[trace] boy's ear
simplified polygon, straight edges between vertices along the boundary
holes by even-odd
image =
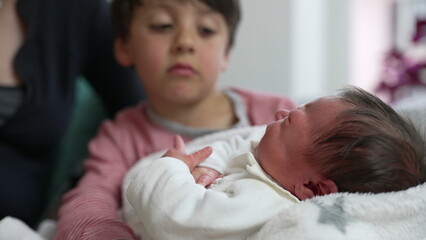
[[[128,67],[132,66],[133,62],[132,56],[129,50],[128,44],[127,43],[124,39],[120,38],[114,41],[114,54],[117,61],[117,62],[123,66]]]
[[[231,51],[230,49],[226,51],[225,54],[224,59],[222,63],[221,69],[222,71],[226,71],[228,67],[230,60],[230,55]]]

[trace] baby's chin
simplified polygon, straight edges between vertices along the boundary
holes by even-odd
[[[257,146],[253,149],[252,153],[255,159],[260,163],[260,161],[258,155],[258,147]]]
[[[256,158],[257,163],[259,163],[259,164],[263,169],[262,165],[262,161],[260,159],[258,151],[257,152],[258,147],[255,147],[253,150],[253,155],[255,160]]]

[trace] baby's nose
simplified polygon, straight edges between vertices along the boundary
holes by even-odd
[[[279,110],[275,113],[275,120],[280,120],[288,116],[290,112],[289,110],[281,109]]]

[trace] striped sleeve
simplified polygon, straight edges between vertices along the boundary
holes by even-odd
[[[78,239],[88,239],[92,240],[99,239],[136,239],[132,231],[121,219],[118,212],[120,206],[121,192],[121,185],[123,177],[130,167],[132,163],[128,160],[131,154],[126,149],[130,148],[131,143],[126,142],[127,136],[123,136],[123,131],[117,129],[111,122],[107,122],[100,130],[97,137],[89,144],[90,156],[85,163],[85,174],[76,187],[65,195],[63,199],[63,203],[58,214],[59,219],[55,239],[65,239],[69,240]]]

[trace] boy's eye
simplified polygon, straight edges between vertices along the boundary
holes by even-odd
[[[205,37],[208,37],[215,34],[215,30],[213,28],[205,27],[200,27],[199,30],[200,34]]]
[[[172,28],[173,26],[174,25],[168,23],[166,24],[154,24],[150,25],[150,29],[156,31],[161,32],[166,31]]]

